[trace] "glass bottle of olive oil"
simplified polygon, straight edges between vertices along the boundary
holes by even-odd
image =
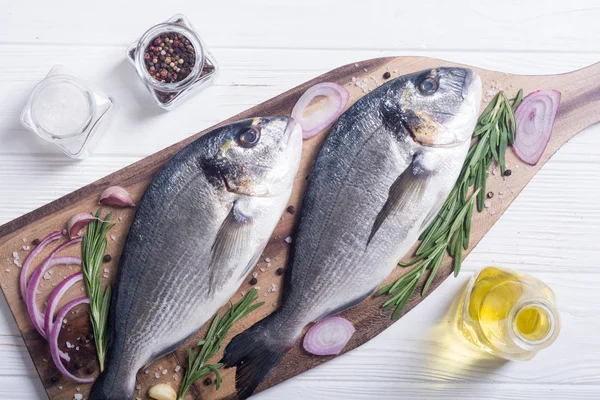
[[[463,336],[478,347],[494,355],[511,360],[528,360],[534,357],[538,351],[551,345],[556,339],[560,330],[560,320],[555,304],[554,292],[545,284],[532,276],[507,269],[492,267],[486,267],[473,277],[464,292],[458,310],[458,327]]]

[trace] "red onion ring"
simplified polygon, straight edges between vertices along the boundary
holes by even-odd
[[[50,268],[56,265],[63,264],[70,264],[81,265],[81,260],[77,257],[61,257],[61,262],[57,261],[54,257],[56,253],[65,248],[74,244],[82,241],[82,238],[76,238],[62,244],[52,251],[43,263],[34,272],[30,280],[26,293],[26,305],[33,324],[42,337],[47,338],[47,335],[43,327],[44,323],[44,314],[38,309],[35,298],[42,275]]]
[[[535,165],[540,159],[550,139],[554,123],[560,103],[561,93],[555,90],[549,89],[534,91],[524,98],[517,108],[514,113],[517,127],[515,141],[513,145],[513,149],[518,157],[524,162],[530,165]]]
[[[42,240],[28,255],[23,263],[20,275],[20,289],[23,299],[27,300],[27,276],[30,265],[33,260],[43,249],[47,244],[53,241],[58,240],[61,236],[61,232],[55,231]]]
[[[340,353],[346,345],[354,333],[355,329],[351,322],[339,316],[335,316],[316,323],[309,329],[303,340],[303,346],[306,351],[312,354],[321,356],[328,355],[336,355]]]
[[[310,88],[299,98],[292,111],[291,116],[302,126],[303,132],[303,139],[308,139],[315,136],[334,121],[341,115],[347,104],[350,96],[348,91],[338,84],[329,82],[324,82],[315,85]],[[323,96],[327,98],[327,104],[325,108],[314,112],[306,119],[303,115],[304,111],[312,100],[318,96]]]
[[[55,323],[53,319],[54,315],[59,303],[64,295],[74,284],[83,279],[83,272],[78,272],[73,274],[68,277],[57,286],[52,293],[48,301],[44,319],[44,328],[45,332],[51,332],[52,328]]]
[[[61,322],[73,308],[81,304],[89,304],[89,298],[85,297],[80,297],[69,302],[59,311],[56,319],[58,322],[54,324],[53,328],[49,334],[49,341],[52,358],[59,371],[69,379],[77,383],[90,383],[94,382],[94,378],[79,378],[69,372],[61,362],[60,351],[58,344],[58,338],[61,330],[62,324]]]

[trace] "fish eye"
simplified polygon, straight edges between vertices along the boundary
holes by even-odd
[[[436,92],[438,88],[438,83],[436,79],[432,77],[426,77],[419,85],[419,89],[421,93],[427,95],[432,94]]]
[[[260,139],[260,131],[254,128],[250,128],[244,131],[243,131],[238,135],[237,140],[238,144],[242,147],[247,148],[251,148],[257,145]]]

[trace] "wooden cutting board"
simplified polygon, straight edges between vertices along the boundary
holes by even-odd
[[[50,399],[71,400],[76,392],[86,396],[90,386],[74,384],[59,374],[52,362],[47,343],[38,334],[29,319],[25,305],[20,295],[18,281],[20,268],[14,264],[14,251],[22,262],[28,252],[22,248],[56,230],[62,230],[70,216],[78,212],[96,211],[99,193],[108,186],[119,185],[126,187],[136,200],[140,199],[152,176],[174,153],[205,132],[201,132],[0,227],[0,285]],[[568,74],[540,76],[521,76],[474,68],[482,77],[484,98],[483,109],[497,90],[502,87],[511,98],[522,87],[526,94],[538,89],[549,88],[562,92],[561,104],[550,142],[537,166],[528,166],[519,161],[511,151],[507,151],[507,165],[513,172],[510,178],[491,173],[488,182],[488,190],[496,194],[491,200],[491,207],[474,215],[470,244],[465,256],[473,249],[547,160],[576,133],[600,120],[600,63]],[[349,106],[384,81],[383,74],[389,72],[392,78],[422,69],[459,64],[423,57],[396,57],[373,59],[343,66],[318,77],[223,122],[223,124],[254,116],[289,115],[295,102],[307,88],[319,82],[333,81],[347,88],[351,94]],[[264,306],[235,325],[228,338],[244,330],[276,309],[281,293],[282,277],[276,274],[276,270],[285,266],[290,245],[285,240],[292,232],[298,213],[285,212],[255,270],[258,275],[259,299],[266,302]],[[58,342],[73,358],[68,368],[80,375],[97,374],[93,344],[86,336],[90,330],[86,308],[82,307],[70,316]],[[344,351],[358,347],[392,324],[389,313],[380,313],[383,298],[368,297],[362,304],[342,314],[356,326],[356,332]],[[138,375],[137,397],[146,399],[148,387],[164,381],[178,387],[183,370],[176,371],[177,366],[185,366],[187,348],[204,336],[204,328],[178,351],[163,358]],[[263,390],[333,358],[312,356],[302,350],[298,342],[257,390]],[[112,229],[107,252],[113,260],[105,264],[107,283],[113,279],[124,240],[134,213],[133,209],[115,210],[117,226]],[[299,209],[306,183],[314,158],[326,135],[304,141],[302,162],[289,203]],[[234,368],[222,372],[224,383],[218,392],[214,384],[196,383],[187,398],[218,399],[234,397]],[[40,305],[59,282],[75,271],[78,267],[56,267],[50,279],[43,281],[39,299]],[[429,292],[440,285],[451,272],[450,260],[446,258]],[[232,300],[237,301],[252,287],[246,282]],[[386,279],[387,284],[398,278],[406,269],[398,268]],[[424,299],[417,293],[406,308],[406,313]],[[80,296],[84,289],[80,286],[73,288],[65,300]],[[79,246],[73,246],[63,254],[79,255]],[[48,254],[52,244],[36,259],[35,266]],[[80,350],[65,348],[67,341]],[[273,283],[279,290],[267,294]],[[264,259],[270,257],[270,268]]]

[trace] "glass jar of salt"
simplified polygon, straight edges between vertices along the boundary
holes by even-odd
[[[49,73],[33,90],[21,115],[21,122],[24,127],[37,134],[41,138],[53,144],[70,157],[81,159],[89,155],[97,140],[100,132],[105,129],[113,115],[115,106],[113,98],[95,89],[72,74],[68,69],[61,65],[56,65]]]
[[[139,77],[149,90],[158,106],[166,110],[170,110],[188,98],[191,93],[210,85],[216,76],[217,70],[217,63],[200,37],[187,18],[181,14],[177,14],[165,22],[154,26],[144,33],[141,38],[127,49],[127,57],[134,66]]]

